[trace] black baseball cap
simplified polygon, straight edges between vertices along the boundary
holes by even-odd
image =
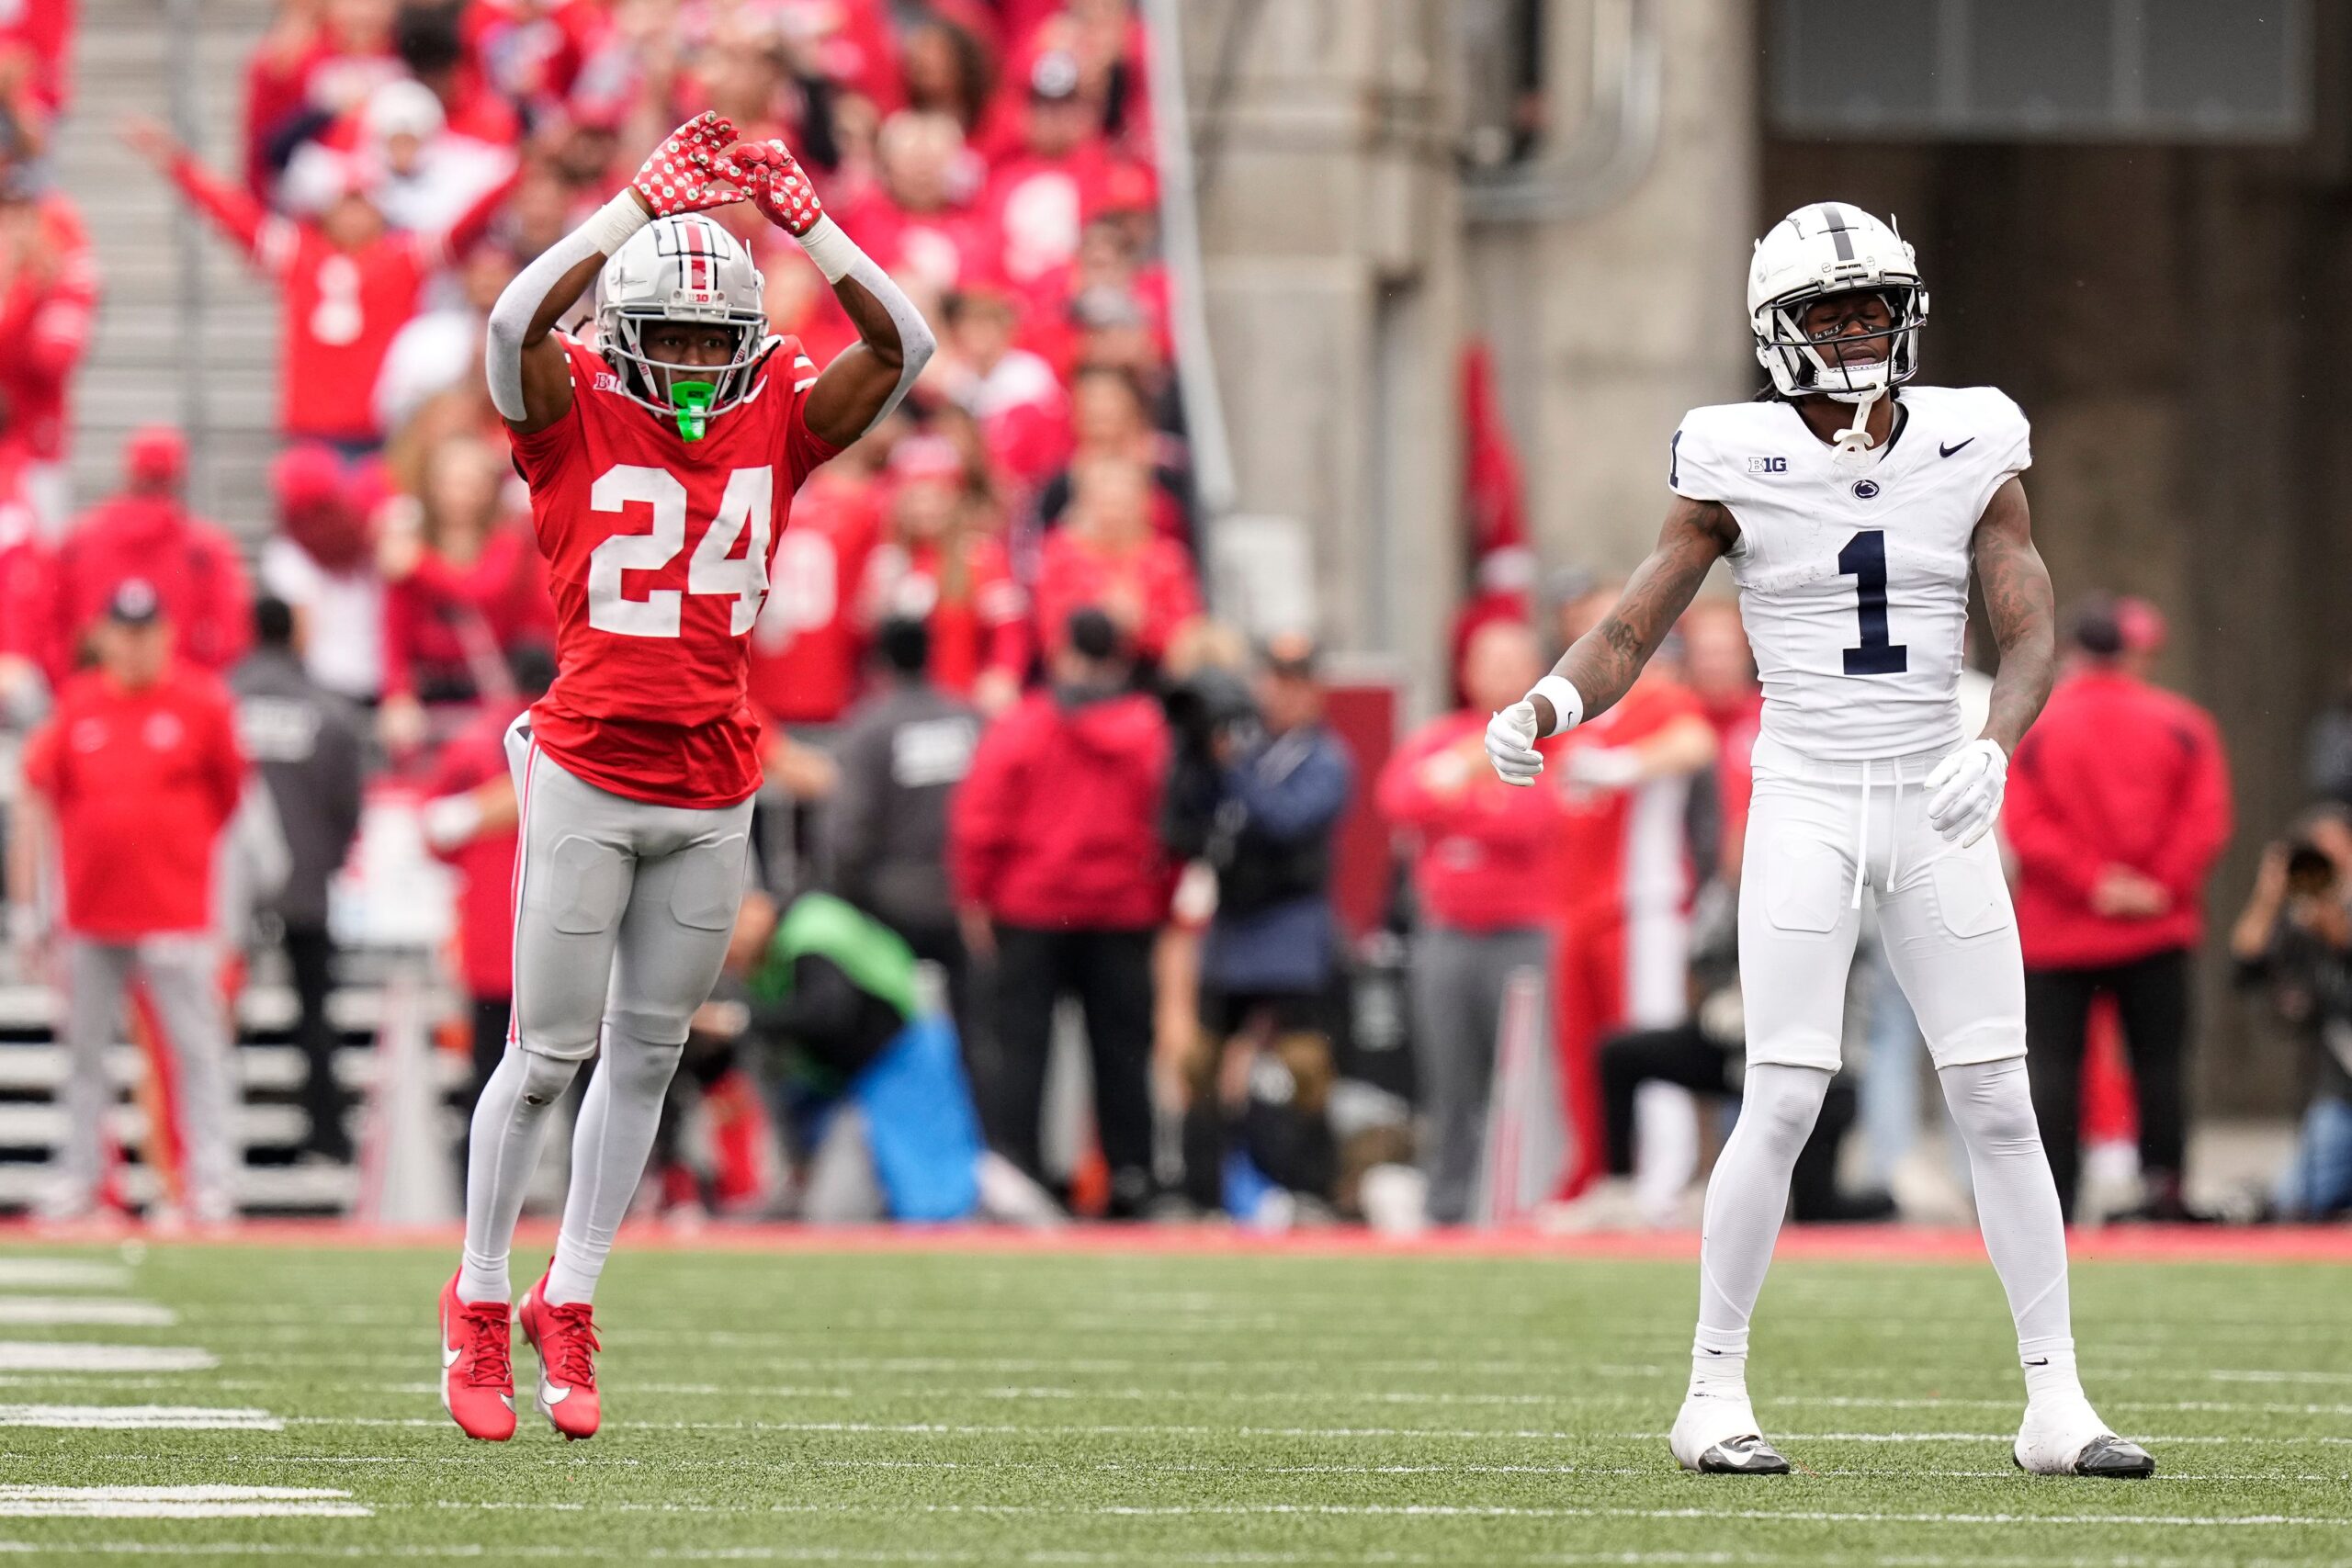
[[[144,578],[124,579],[109,594],[107,608],[107,618],[117,624],[132,626],[150,625],[162,618],[163,608],[159,594],[153,585]]]

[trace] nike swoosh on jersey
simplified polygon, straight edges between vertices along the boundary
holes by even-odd
[[[1939,453],[1940,457],[1949,458],[1973,443],[1975,437],[1970,437],[1955,445],[1948,446],[1939,444]]]

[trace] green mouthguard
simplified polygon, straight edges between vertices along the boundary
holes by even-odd
[[[716,396],[716,387],[711,383],[696,380],[677,380],[671,385],[670,395],[681,436],[688,442],[698,441],[707,434],[709,408]]]

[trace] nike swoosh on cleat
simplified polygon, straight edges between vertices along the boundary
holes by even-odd
[[[463,1354],[461,1349],[450,1348],[445,1345],[442,1348],[442,1364],[445,1371],[454,1366]]]
[[[547,1382],[543,1380],[539,1393],[541,1403],[551,1405],[562,1403],[572,1390],[568,1387],[559,1387]]]
[[[1940,457],[1949,458],[1973,443],[1975,437],[1970,437],[1955,445],[1948,446],[1939,444],[1939,453]]]

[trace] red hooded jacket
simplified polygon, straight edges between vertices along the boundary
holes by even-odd
[[[55,634],[61,646],[71,650],[85,628],[101,615],[116,586],[136,577],[151,582],[175,630],[175,650],[187,662],[212,672],[223,671],[243,653],[251,639],[250,590],[243,561],[232,538],[217,526],[190,513],[175,497],[124,493],[100,502],[76,521],[57,552],[55,604],[61,621]]]
[[[2193,703],[2119,671],[2093,667],[2062,681],[2011,761],[2002,821],[2021,866],[2016,901],[2025,963],[2036,968],[2089,967],[2123,963],[2194,944],[2201,938],[2203,883],[2232,831],[2231,787],[2226,762],[2212,719]],[[2094,913],[2089,897],[2105,867],[2125,866],[2160,883],[2173,894],[2170,909],[2153,919],[2123,919]]]
[[[958,903],[983,908],[994,919],[1015,926],[1051,929],[1148,930],[1163,922],[1173,876],[1157,830],[1170,750],[1170,737],[1158,704],[1147,695],[1125,694],[1073,705],[1051,691],[1032,694],[986,731],[950,808],[949,869]]]

